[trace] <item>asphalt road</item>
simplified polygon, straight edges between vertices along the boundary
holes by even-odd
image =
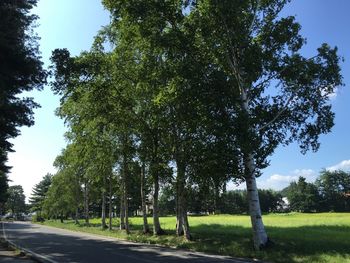
[[[107,238],[89,234],[76,232],[33,224],[25,222],[11,222],[9,223],[4,223],[4,228],[7,239],[20,246],[30,251],[43,256],[47,259],[47,262],[62,262],[107,263],[111,262],[116,263],[124,262],[131,263],[155,263],[159,262],[174,263],[210,263],[208,262],[216,263],[220,262],[225,263],[233,263],[252,262],[247,260],[233,259],[227,257],[207,255],[188,251],[134,243],[130,242],[117,240],[112,238]]]

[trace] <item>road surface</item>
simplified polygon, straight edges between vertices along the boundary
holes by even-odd
[[[220,263],[233,263],[252,262],[248,260],[231,259],[227,257],[206,255],[201,253],[196,253],[188,251],[135,243],[97,236],[91,234],[81,233],[23,222],[12,222],[8,223],[4,223],[4,230],[8,240],[30,251],[43,256],[47,259],[47,262],[60,262],[109,263],[109,262],[118,263],[124,262],[129,263],[156,263],[160,262],[173,263]]]

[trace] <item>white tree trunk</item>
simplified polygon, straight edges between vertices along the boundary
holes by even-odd
[[[255,249],[258,250],[263,249],[268,243],[269,239],[266,232],[262,219],[259,197],[255,174],[256,174],[256,165],[254,157],[252,150],[248,148],[244,150],[247,152],[243,152],[244,156],[245,175],[248,201],[249,205],[249,212],[251,219],[253,234],[253,240]],[[246,88],[243,86],[240,74],[237,75],[241,93],[241,104],[242,110],[246,116],[248,122],[251,115],[251,112],[249,106],[250,101],[247,92]],[[253,133],[253,127],[248,126],[246,132],[247,136]],[[239,70],[236,71],[239,72]]]
[[[125,218],[124,214],[125,216],[124,203],[124,195],[122,192],[120,200],[120,230],[125,230]],[[122,191],[123,193],[123,190]]]
[[[147,218],[146,203],[145,188],[144,184],[145,178],[145,167],[144,163],[142,163],[141,170],[140,178],[141,186],[141,204],[143,220],[143,232],[144,234],[149,233],[149,227]]]
[[[187,209],[185,191],[186,191],[185,186],[185,165],[181,162],[177,160],[177,180],[176,185],[177,205],[176,203],[177,211],[176,234],[179,236],[183,234],[187,240],[191,240],[190,228],[188,222],[187,213]]]
[[[159,195],[159,180],[158,171],[155,171],[153,176],[154,184],[153,203],[153,234],[156,235],[160,235],[164,232],[163,231],[161,228],[159,218],[159,205],[158,201]]]
[[[89,197],[88,184],[89,183],[85,182],[84,187],[84,207],[85,221],[86,225],[89,225]]]
[[[102,192],[102,213],[101,211],[102,229],[108,228],[107,227],[106,222],[106,195],[104,189]]]
[[[254,246],[256,250],[260,250],[266,246],[268,242],[268,238],[262,219],[258,190],[256,182],[255,171],[255,167],[254,160],[252,154],[248,154],[248,156],[245,161],[245,165],[247,170],[246,173],[250,175],[246,177],[247,194],[249,205],[249,212],[251,219],[253,235]]]
[[[109,227],[108,225],[109,230],[112,230],[112,208],[113,210],[112,203],[112,181],[110,176],[109,185]]]
[[[128,189],[128,179],[129,175],[127,157],[126,152],[124,152],[123,161],[123,170],[124,188],[124,200],[123,198],[124,204],[124,210],[125,226],[125,230],[128,235],[130,233],[128,217],[129,216],[128,213],[129,213],[128,208],[128,194],[129,196]]]
[[[75,213],[75,224],[79,224],[79,210],[78,206],[76,206]]]

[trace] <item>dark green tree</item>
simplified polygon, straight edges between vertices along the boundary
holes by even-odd
[[[75,214],[77,207],[77,203],[82,199],[77,196],[77,186],[75,182],[75,175],[68,170],[61,170],[51,178],[51,184],[47,192],[46,192],[44,201],[42,203],[42,210],[45,215],[49,218],[60,218],[61,222],[70,214]]]
[[[15,186],[10,186],[8,189],[8,199],[6,205],[7,208],[12,214],[15,218],[19,218],[21,214],[22,213],[26,212],[25,196],[24,193],[23,189],[21,185],[13,185]]]
[[[283,204],[282,195],[278,192],[271,190],[261,189],[263,190],[259,190],[259,197],[261,205],[261,210],[263,213],[267,213],[276,212],[281,208]]]
[[[5,210],[5,204],[7,200],[8,196],[8,191],[7,191],[9,186],[8,185],[8,178],[5,172],[1,171],[0,172],[0,215],[4,214]]]
[[[289,203],[290,210],[300,212],[317,212],[320,208],[320,202],[321,198],[317,188],[313,183],[307,183],[305,177],[299,177],[298,182],[293,182],[286,188],[282,191],[287,198]]]
[[[334,171],[322,170],[320,176],[316,181],[316,185],[320,193],[322,198],[321,209],[324,211],[337,211],[341,212],[350,211],[350,173],[348,172],[337,170],[339,171]]]
[[[241,190],[238,190],[234,191],[227,191],[223,196],[223,207],[222,211],[223,213],[234,214],[239,214],[248,213],[247,195],[245,191]]]
[[[36,4],[37,0],[19,0],[17,1],[7,0],[0,1],[0,102],[0,172],[7,174],[10,168],[6,165],[7,157],[7,153],[12,150],[12,145],[8,140],[14,138],[20,134],[18,127],[23,126],[30,126],[34,124],[33,114],[33,110],[40,106],[31,98],[21,98],[17,96],[23,92],[30,91],[34,89],[41,89],[46,80],[46,73],[43,69],[37,42],[38,38],[33,31],[34,22],[37,20],[37,16],[29,13]],[[2,174],[1,179],[5,180]],[[6,183],[2,185],[6,186]]]
[[[42,215],[42,213],[43,203],[45,199],[48,190],[51,184],[52,180],[52,175],[48,173],[44,176],[40,182],[33,187],[31,197],[29,198],[29,202],[31,207],[31,211],[36,212],[39,219]]]

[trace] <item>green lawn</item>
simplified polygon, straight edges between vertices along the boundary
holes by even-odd
[[[43,224],[57,227],[116,237],[134,241],[154,244],[155,243],[170,246],[183,248],[210,253],[227,255],[238,257],[256,258],[272,262],[337,262],[341,263],[350,262],[350,213],[326,213],[308,214],[293,213],[289,214],[270,214],[263,217],[269,236],[276,243],[273,247],[261,252],[255,252],[252,247],[250,221],[249,216],[239,215],[190,216],[189,220],[194,241],[188,242],[175,236],[175,217],[162,217],[160,221],[167,234],[159,237],[148,235],[142,235],[142,218],[131,218],[130,223],[133,230],[129,236],[118,230],[109,231],[100,229],[100,219],[91,220],[92,226],[76,225],[71,221],[67,221],[63,224],[58,221],[47,221]]]

